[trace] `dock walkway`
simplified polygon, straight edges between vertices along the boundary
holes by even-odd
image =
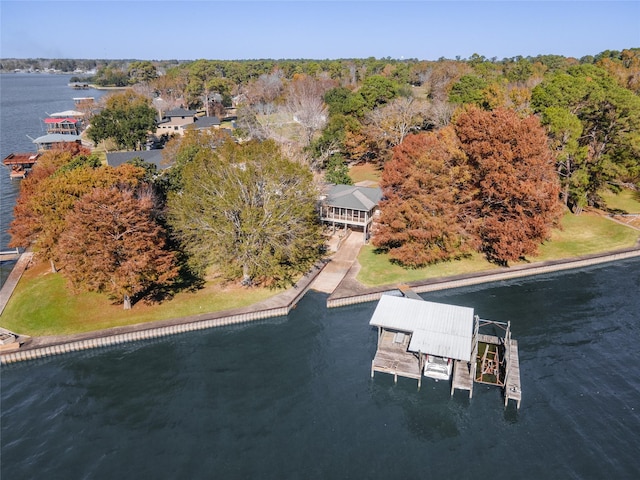
[[[472,398],[473,390],[473,377],[472,370],[469,363],[461,360],[456,360],[454,364],[451,391],[451,395],[453,395],[456,389],[469,391],[469,398]]]
[[[20,255],[17,262],[0,290],[0,316],[2,313],[20,279],[30,262],[33,256],[33,252],[26,252]]]
[[[410,338],[410,334],[397,334],[386,330],[381,332],[375,357],[372,361],[371,376],[373,378],[376,371],[393,375],[396,383],[398,376],[410,378],[418,380],[418,387],[420,387],[422,376],[421,365],[417,356],[407,350]]]
[[[521,397],[522,393],[521,389],[519,365],[518,346],[517,340],[510,339],[509,365],[508,370],[504,394],[505,398],[505,407],[511,399],[517,402],[517,408],[520,409]]]

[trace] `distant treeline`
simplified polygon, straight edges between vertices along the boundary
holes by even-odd
[[[499,59],[495,57],[489,58],[475,53],[468,58],[457,57],[453,59],[442,57],[435,61],[414,59],[396,59],[389,57],[378,58],[372,57],[360,59],[258,59],[236,60],[208,60],[217,65],[223,77],[229,78],[239,83],[243,83],[265,73],[271,73],[276,66],[288,76],[298,73],[315,75],[319,72],[328,72],[334,79],[344,68],[361,70],[365,69],[371,74],[380,74],[389,65],[405,65],[409,73],[419,71],[422,66],[436,62],[453,61],[467,63],[471,65],[487,62],[499,66],[506,66],[523,61],[533,64],[537,63],[552,71],[576,64],[594,64],[605,59],[622,60],[623,52],[629,51],[638,54],[640,48],[630,48],[622,51],[614,50],[606,50],[594,55],[588,55],[578,59],[559,55],[518,56]],[[143,61],[151,63],[160,74],[178,66],[195,62],[191,60],[90,59],[10,58],[0,58],[0,72],[27,71],[53,71],[65,73],[97,72],[101,69],[128,71],[130,64]]]

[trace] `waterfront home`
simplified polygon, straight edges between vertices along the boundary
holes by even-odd
[[[46,127],[47,134],[49,134],[80,135],[82,128],[82,123],[79,119],[69,117],[65,118],[52,117],[44,120]]]
[[[349,228],[363,232],[364,242],[368,241],[374,219],[382,193],[381,189],[377,187],[367,187],[348,185],[330,185],[321,197],[320,214],[321,221],[335,230],[337,225],[346,230]]]

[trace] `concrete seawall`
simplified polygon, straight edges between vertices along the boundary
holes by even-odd
[[[283,293],[252,306],[228,311],[216,312],[149,323],[114,328],[82,334],[54,337],[38,337],[30,339],[17,350],[6,352],[0,352],[0,364],[7,364],[85,350],[106,347],[131,342],[151,339],[188,332],[267,319],[287,316],[308,290],[315,279],[322,271],[326,263],[320,262],[293,287]]]
[[[195,316],[116,328],[76,335],[59,337],[36,337],[17,350],[0,354],[0,364],[7,364],[67,353],[162,337],[181,333],[249,322],[288,315],[309,289],[314,289],[314,281],[319,280],[327,263],[320,262],[293,287],[281,294],[252,306],[231,311],[209,313]],[[632,258],[640,256],[640,248],[634,248],[598,255],[592,255],[564,261],[543,262],[494,271],[407,283],[412,290],[418,293],[455,288],[585,267]],[[367,289],[354,281],[355,275],[352,267],[327,300],[327,307],[331,308],[376,301],[386,292],[399,290],[399,285],[390,285]]]
[[[511,267],[497,271],[491,271],[465,275],[420,281],[409,282],[405,283],[416,293],[421,293],[468,286],[561,271],[580,268],[632,258],[640,256],[640,248],[636,247],[609,253],[585,256],[570,260],[541,262],[523,266]],[[327,301],[327,308],[333,308],[378,300],[384,293],[398,290],[399,285],[390,285],[373,288],[363,291],[356,292],[348,285],[354,281],[347,276]]]

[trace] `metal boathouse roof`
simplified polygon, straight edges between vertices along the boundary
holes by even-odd
[[[414,352],[420,352],[465,361],[471,361],[474,320],[474,310],[471,308],[425,301],[402,297],[383,295],[380,299],[378,304],[370,321],[370,325],[381,327],[387,329],[407,332],[412,334],[408,350]]]

